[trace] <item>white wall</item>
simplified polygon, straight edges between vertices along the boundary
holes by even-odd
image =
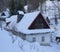
[[[49,44],[51,40],[50,36],[51,38],[51,34],[49,33],[45,33],[47,34],[41,34],[31,35],[27,35],[26,38],[27,41],[33,42],[33,38],[35,37],[37,42],[39,42],[41,44],[47,44],[45,43]],[[44,42],[42,42],[42,36],[46,37],[45,38]]]

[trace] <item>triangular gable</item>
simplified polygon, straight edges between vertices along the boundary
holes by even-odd
[[[49,29],[50,28],[48,24],[40,12],[38,15],[29,27],[28,29]]]
[[[53,32],[54,30],[50,28],[45,18],[41,15],[39,11],[35,12],[29,13],[24,14],[23,18],[21,20],[17,25],[16,27],[18,31],[23,33],[26,34],[39,33],[44,33]],[[36,25],[36,20],[40,23],[40,18],[44,18],[43,19],[44,23],[45,26],[43,27],[47,26],[48,27],[41,29],[43,28],[39,28],[37,27],[36,29],[35,23]],[[37,20],[38,18],[39,20],[39,21]],[[41,17],[41,16],[42,16],[43,17]],[[31,29],[31,27],[32,27],[32,28]]]
[[[0,15],[2,16],[6,16],[4,12]]]

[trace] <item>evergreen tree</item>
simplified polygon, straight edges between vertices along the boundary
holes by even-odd
[[[10,7],[10,13],[11,15],[15,15],[16,14],[18,10],[24,10],[24,6],[23,8],[24,5],[22,4],[22,0],[11,0]]]
[[[15,14],[15,5],[14,0],[11,0],[10,5],[10,14],[13,15]]]
[[[28,0],[28,12],[31,12],[37,9],[39,5],[39,1],[37,0]]]
[[[24,6],[22,0],[18,0],[17,4],[16,5],[16,11],[20,10],[24,10]]]
[[[40,6],[40,8],[41,14],[43,12],[42,7],[43,3],[47,0],[39,0],[41,8]]]

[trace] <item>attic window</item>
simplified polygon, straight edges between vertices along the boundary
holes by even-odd
[[[28,29],[46,29],[50,28],[44,18],[41,14],[41,12],[32,23]]]

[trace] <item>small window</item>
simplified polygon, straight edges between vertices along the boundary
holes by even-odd
[[[33,42],[37,41],[36,40],[35,36],[33,39]]]
[[[45,40],[45,37],[43,35],[42,37],[42,42],[46,41]]]

